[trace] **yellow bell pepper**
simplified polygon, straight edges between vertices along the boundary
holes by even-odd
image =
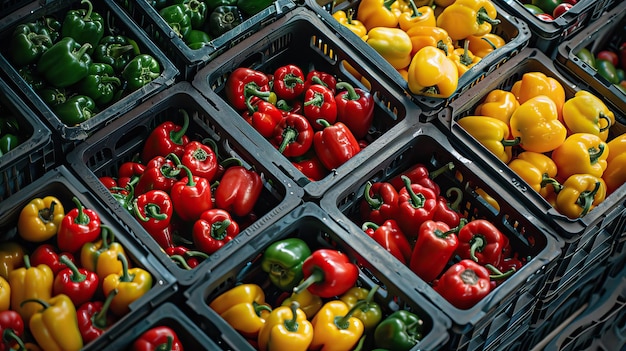
[[[610,153],[609,146],[599,136],[587,133],[576,133],[569,135],[560,146],[553,150],[551,156],[557,166],[558,172],[557,177],[562,180],[566,179],[574,174],[584,173],[592,175],[600,178],[607,167],[607,158]]]
[[[311,349],[316,350],[322,349],[324,351],[351,351],[359,341],[364,332],[364,326],[362,321],[357,318],[351,316],[360,305],[356,305],[350,309],[347,304],[340,300],[332,300],[325,303],[320,310],[315,316],[311,322],[315,331],[311,345]]]
[[[403,69],[399,69],[397,70],[400,75],[404,80],[408,82],[408,69],[404,68]]]
[[[468,42],[466,41],[463,48],[458,48],[454,50],[452,55],[450,56],[457,67],[458,71],[458,76],[459,78],[471,68],[479,62],[481,58],[472,54],[468,49]]]
[[[614,157],[607,163],[607,167],[603,174],[602,178],[605,182],[607,189],[607,195],[612,193],[623,184],[626,182],[626,153],[621,153]],[[611,151],[611,156],[613,153]]]
[[[263,289],[259,286],[255,284],[242,284],[228,290],[212,300],[209,306],[225,320],[230,325],[241,334],[249,338],[257,338],[260,330],[264,324],[272,309],[265,301],[265,295]]]
[[[509,162],[508,166],[519,176],[529,184],[531,188],[540,194],[544,199],[548,199],[553,196],[557,189],[560,191],[561,187],[560,183],[550,176],[545,172],[534,164],[522,158],[516,158]],[[543,155],[542,153],[537,155]]]
[[[8,310],[11,306],[10,304],[11,290],[9,282],[4,278],[0,276],[0,312]]]
[[[603,179],[587,174],[574,174],[568,178],[563,184],[563,188],[559,192],[556,198],[556,209],[562,214],[573,219],[583,217],[605,199],[606,193],[606,185]]]
[[[615,117],[612,111],[610,111],[603,101],[593,94],[587,91],[579,90],[575,95],[564,103],[562,111],[563,119],[564,123],[571,133],[590,133],[598,136],[604,141],[606,141],[609,133],[609,129],[615,122]]]
[[[421,26],[436,27],[436,19],[433,8],[429,6],[423,6],[418,8],[412,0],[410,0],[409,3],[411,11],[401,13],[399,17],[399,26],[402,30],[407,31],[411,28],[415,26]]]
[[[396,0],[390,5],[390,9],[395,16],[399,19],[401,15],[407,13],[405,14],[411,15],[413,12],[409,1],[407,0]]]
[[[520,105],[515,96],[511,92],[499,89],[495,89],[490,91],[480,104],[474,109],[474,114],[477,115],[492,117],[500,120],[508,124],[513,113]]]
[[[152,288],[152,275],[147,271],[141,268],[133,268],[129,269],[126,257],[122,254],[118,254],[118,258],[122,263],[123,269],[121,274],[111,274],[102,280],[102,286],[105,297],[113,290],[117,289],[118,292],[113,299],[110,306],[110,310],[117,316],[125,316],[130,310],[129,305],[143,296]]]
[[[529,163],[535,167],[541,172],[543,176],[539,193],[546,200],[551,203],[556,199],[556,193],[558,193],[562,187],[560,183],[555,178],[558,172],[557,165],[550,157],[545,154],[528,151],[525,151],[517,155],[517,159],[523,160]]]
[[[24,305],[34,305],[37,312],[33,315],[29,322],[29,327],[31,332],[37,343],[41,346],[44,351],[77,351],[82,349],[83,345],[83,340],[78,325],[76,308],[70,298],[64,294],[59,294],[51,298],[45,299],[31,299],[24,301]]]
[[[521,104],[513,113],[510,119],[510,124],[511,132],[513,137],[520,140],[520,145],[524,150],[542,153],[552,151],[561,145],[565,140],[567,135],[567,131],[565,127],[558,119],[556,105],[553,100],[544,95],[539,95],[528,100]]]
[[[273,350],[282,350],[307,351],[314,337],[314,329],[311,322],[308,321],[306,315],[299,307],[299,303],[294,301],[288,306],[282,306],[278,307],[271,312],[258,334],[258,347],[260,351]]]
[[[504,39],[498,35],[493,33],[488,33],[481,36],[468,36],[465,40],[469,42],[469,49],[473,54],[482,58],[486,56],[490,53],[505,45],[506,43]]]
[[[0,276],[8,280],[10,272],[19,267],[23,267],[24,263],[24,249],[22,245],[15,241],[6,241],[0,243]]]
[[[447,6],[437,18],[437,26],[445,29],[453,40],[461,40],[471,36],[481,36],[491,32],[492,26],[500,23],[500,20],[496,19],[497,15],[497,11],[491,0],[456,0],[453,4]]]
[[[509,140],[509,128],[507,124],[496,118],[484,116],[467,116],[460,119],[457,123],[499,159],[504,163],[508,163],[511,159],[512,153],[511,147],[518,144],[518,140]]]
[[[291,296],[284,300],[281,304],[283,306],[289,306],[292,301],[298,302],[301,310],[305,313],[308,319],[312,319],[313,317],[319,310],[322,307],[323,303],[322,299],[317,295],[312,294],[307,288],[297,293],[292,293]]]
[[[434,0],[434,4],[438,7],[445,7],[449,6],[455,2],[455,0]]]
[[[611,151],[608,156],[607,158],[607,162],[611,162],[613,158],[615,158],[622,154],[626,154],[626,134],[622,134],[610,140],[607,144],[609,148]]]
[[[452,40],[444,29],[438,27],[426,26],[413,26],[406,31],[410,38],[412,46],[411,56],[414,56],[418,51],[427,46],[436,47],[443,51],[448,56],[452,54],[454,47]]]
[[[337,11],[332,14],[332,17],[359,37],[363,38],[367,35],[367,30],[365,26],[359,21],[353,18],[354,11],[350,8],[347,12],[340,10]]]
[[[346,292],[340,296],[340,300],[344,302],[351,310],[358,302],[360,305],[353,314],[354,317],[360,319],[364,327],[364,332],[373,331],[382,319],[383,315],[380,305],[373,300],[375,293],[379,287],[376,284],[373,289],[368,289],[356,286],[351,288]],[[360,302],[365,300],[365,303]]]
[[[80,253],[80,259],[83,267],[90,271],[96,272],[101,281],[111,274],[120,274],[123,270],[122,262],[118,258],[118,254],[126,255],[124,248],[120,243],[115,241],[114,235],[109,227],[103,225],[101,228],[101,235],[102,239],[92,242],[84,244]]]
[[[17,311],[22,317],[24,323],[28,324],[32,316],[37,313],[41,306],[34,304],[26,304],[22,305],[23,301],[31,299],[41,299],[46,301],[51,297],[54,279],[53,273],[50,267],[44,264],[37,265],[36,267],[31,267],[29,256],[25,254],[24,259],[24,267],[13,270],[9,275],[9,284],[11,287],[11,309]]]
[[[412,46],[410,37],[406,32],[398,28],[377,27],[369,30],[367,34],[367,38],[366,42],[396,69],[406,68],[411,63],[411,54]]]
[[[391,6],[396,0],[361,0],[357,9],[357,19],[366,27],[368,31],[376,27],[383,27],[394,28],[398,26],[398,19],[391,9]]]
[[[522,104],[532,98],[541,95],[547,96],[555,102],[558,119],[562,121],[562,108],[565,101],[565,92],[563,86],[556,79],[547,76],[541,72],[526,72],[519,81],[515,82],[510,90],[516,97],[519,103]]]
[[[409,66],[408,72],[408,87],[411,93],[446,98],[451,96],[456,90],[458,86],[458,71],[456,66],[452,60],[441,50],[432,46],[426,46],[416,53],[413,57]]]
[[[477,195],[478,195],[496,210],[496,212],[500,212],[500,207],[498,202],[482,188],[477,188],[473,191],[475,191]]]
[[[60,200],[53,196],[47,196],[43,198],[34,198],[25,206],[22,209],[19,216],[17,227],[19,235],[24,239],[31,242],[41,242],[47,240],[56,235],[60,223],[65,215],[64,208]]]

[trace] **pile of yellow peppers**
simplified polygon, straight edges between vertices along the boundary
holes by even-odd
[[[626,134],[612,135],[611,128],[615,123],[615,117],[600,98],[587,91],[581,90],[568,99],[563,87],[559,81],[541,72],[527,72],[508,90],[497,89],[490,91],[474,109],[473,114],[459,119],[458,124],[522,178],[560,213],[572,219],[584,216],[626,181]]]
[[[361,0],[355,14],[353,9],[345,11],[339,10],[333,13],[334,18],[361,38],[393,66],[408,83],[410,93],[445,98],[449,97],[457,90],[459,78],[489,53],[506,44],[503,38],[491,32],[492,26],[498,24],[496,8],[490,0],[432,0],[428,1],[408,0]]]

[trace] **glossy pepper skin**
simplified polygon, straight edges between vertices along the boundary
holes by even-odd
[[[474,109],[474,115],[492,117],[500,120],[508,124],[511,116],[513,113],[520,105],[514,94],[509,91],[498,89],[496,89],[489,92],[480,104]]]
[[[125,256],[120,253],[117,257],[121,262],[123,267],[121,273],[111,274],[104,278],[102,285],[103,293],[106,295],[110,294],[112,290],[117,289],[118,292],[113,299],[110,307],[112,312],[117,316],[125,316],[130,310],[129,305],[133,302],[139,299],[152,288],[152,275],[147,271],[141,268],[128,268],[128,262]]]
[[[292,100],[300,96],[305,90],[305,75],[301,68],[292,64],[288,64],[277,68],[273,74],[273,90],[279,99]]]
[[[76,83],[88,75],[89,67],[92,61],[91,57],[86,52],[91,48],[91,44],[80,44],[71,37],[65,37],[57,42],[51,47],[43,53],[37,62],[37,72],[43,76],[47,82],[56,87],[64,88]]]
[[[488,0],[458,0],[446,7],[437,18],[437,26],[445,29],[453,40],[462,40],[469,36],[480,36],[491,32],[492,26],[500,23],[500,20],[496,19],[497,14],[495,6]]]
[[[76,95],[71,97],[64,102],[57,105],[52,108],[54,112],[63,123],[69,126],[74,126],[84,122],[96,115],[98,110],[95,101],[90,97],[86,95]]]
[[[450,56],[457,67],[459,78],[479,62],[480,62],[481,58],[475,55],[468,49],[469,43],[468,41],[465,41],[463,48],[458,48],[454,50],[451,56]]]
[[[115,321],[115,319],[112,315],[108,314],[110,304],[117,293],[117,290],[112,290],[106,297],[105,301],[92,301],[81,304],[77,309],[77,315],[78,327],[82,337],[84,344],[88,344],[102,335]]]
[[[470,259],[481,265],[492,265],[496,267],[500,264],[502,257],[502,253],[508,242],[508,238],[490,221],[483,219],[474,219],[465,224],[459,231],[457,236],[459,243],[456,252],[462,259]]]
[[[306,117],[300,114],[292,113],[288,113],[278,122],[271,140],[272,144],[286,157],[296,157],[304,155],[311,147],[313,143],[314,130],[311,124]]]
[[[156,79],[161,75],[161,67],[159,62],[156,58],[149,54],[139,54],[129,61],[121,73],[122,78],[126,81],[126,89],[131,92],[139,89]]]
[[[249,109],[243,113],[243,118],[256,130],[265,138],[270,138],[274,135],[274,131],[283,118],[283,112],[273,104],[269,102],[260,99],[253,104],[251,103],[251,99],[249,99],[245,101]]]
[[[228,101],[236,110],[241,111],[247,109],[246,101],[250,98],[254,96],[267,100],[270,96],[269,85],[270,81],[267,75],[263,72],[244,67],[238,67],[227,78],[225,90],[225,94]]]
[[[273,350],[289,350],[307,351],[314,337],[314,331],[312,323],[308,320],[306,315],[303,310],[299,308],[299,302],[292,301],[289,306],[280,306],[274,309],[267,318],[265,323],[260,330],[258,336],[258,347],[260,351]]]
[[[340,300],[332,300],[325,303],[315,316],[311,322],[314,330],[313,339],[311,343],[311,349],[322,349],[326,351],[348,351],[353,349],[360,339],[364,332],[364,326],[361,320],[353,316],[353,313],[361,306],[355,305],[351,308],[344,302]]]
[[[294,167],[304,174],[309,180],[314,181],[318,181],[322,179],[328,175],[328,172],[323,165],[317,156],[318,155],[309,155],[311,156],[303,159],[292,163]]]
[[[192,236],[194,244],[199,250],[208,254],[213,254],[239,234],[239,224],[231,218],[230,213],[222,209],[214,208],[205,211],[201,214],[199,219],[195,221],[192,232]]]
[[[34,198],[26,205],[22,209],[19,216],[17,227],[19,235],[25,240],[33,242],[41,242],[49,239],[56,235],[60,223],[65,215],[64,207],[60,200],[53,196],[46,196],[42,198]]]
[[[31,265],[37,266],[40,264],[44,264],[50,267],[54,275],[56,276],[58,272],[66,268],[65,264],[60,261],[60,256],[65,255],[70,261],[75,262],[73,254],[66,252],[59,253],[57,248],[51,244],[46,243],[37,246],[34,251],[31,252],[29,256]]]
[[[47,266],[42,264],[35,267],[30,265],[29,256],[24,255],[24,267],[17,268],[10,272],[8,279],[11,290],[11,309],[17,311],[21,316],[25,323],[29,323],[32,316],[38,311],[40,306],[33,304],[21,304],[25,301],[31,299],[41,299],[46,300],[51,297],[54,277],[51,269]]]
[[[35,63],[43,53],[53,45],[53,42],[47,29],[39,25],[35,22],[20,24],[14,29],[10,39],[10,47],[9,54],[13,63],[14,63],[18,66],[25,66],[32,63]]]
[[[268,273],[270,280],[274,286],[284,291],[291,291],[303,278],[302,266],[305,259],[310,256],[311,251],[306,242],[298,238],[287,238],[273,243],[264,250],[263,256],[261,262],[261,267],[264,272]]]
[[[404,176],[408,177],[411,183],[419,184],[425,187],[432,189],[436,194],[440,194],[440,188],[434,179],[440,175],[453,169],[454,169],[454,163],[448,163],[437,169],[429,172],[428,166],[421,163],[416,163],[408,169],[395,176],[391,179],[389,181],[395,189],[399,191],[406,186],[402,177]]]
[[[576,93],[574,97],[567,100],[563,105],[562,113],[564,123],[571,133],[589,133],[599,136],[603,141],[607,141],[609,130],[611,126],[615,123],[615,117],[612,111],[609,110],[602,100],[588,91],[581,90]]]
[[[207,20],[208,30],[209,34],[216,38],[235,28],[243,22],[243,17],[238,7],[236,6],[229,6],[225,5],[223,6],[219,6],[210,13]]]
[[[221,294],[210,302],[209,306],[225,320],[230,325],[241,334],[248,338],[257,338],[261,329],[265,323],[267,318],[272,310],[270,306],[265,301],[265,295],[263,290],[258,284],[241,284],[234,287]]]
[[[422,279],[427,282],[431,282],[441,274],[459,246],[459,241],[453,230],[446,223],[430,220],[422,223],[419,229],[419,233],[410,258],[409,268]]]
[[[396,220],[405,234],[409,237],[416,237],[419,232],[419,226],[426,221],[432,219],[437,203],[437,194],[431,189],[415,183],[411,183],[409,177],[403,176],[405,187],[399,191],[398,211],[396,216]]]
[[[93,10],[93,6],[90,0],[81,0],[80,4],[86,4],[88,9],[81,9],[71,10],[66,13],[61,29],[61,33],[62,37],[70,37],[77,41],[81,45],[86,44],[90,44],[89,54],[91,54],[96,46],[104,35],[105,26],[103,17],[98,13]]]
[[[510,90],[516,97],[519,103],[522,104],[535,97],[540,95],[544,95],[550,98],[555,103],[558,119],[561,120],[562,112],[562,108],[565,101],[565,92],[561,83],[554,78],[547,75],[541,72],[527,72],[522,75],[522,78],[514,83]]]
[[[174,183],[179,180],[179,176],[181,175],[181,169],[177,167],[180,163],[180,161],[176,155],[172,153],[166,156],[156,156],[146,164],[145,170],[138,180],[137,184],[135,185],[134,192],[137,194],[142,194],[152,190],[161,190],[169,193]]]
[[[179,158],[182,157],[184,150],[184,146],[190,141],[186,134],[189,126],[189,116],[186,110],[181,109],[177,111],[183,116],[183,125],[178,125],[171,121],[166,121],[162,123],[154,129],[152,131],[146,140],[143,147],[141,157],[143,163],[147,163],[155,157],[160,156],[166,156],[172,153]]]
[[[7,241],[0,243],[0,274],[3,278],[8,279],[10,272],[17,268],[23,267],[25,262],[24,260],[25,250],[23,246],[19,243],[15,241]]]
[[[376,27],[370,29],[368,32],[366,42],[396,69],[401,69],[409,66],[411,59],[411,54],[412,46],[410,36],[402,29],[394,27]]]
[[[341,24],[346,27],[360,38],[365,38],[367,34],[367,29],[363,23],[355,18],[353,18],[354,14],[354,10],[342,11],[344,10],[336,10],[332,15],[334,19]]]
[[[411,40],[412,47],[411,56],[413,56],[421,49],[426,46],[430,46],[435,47],[443,51],[447,55],[445,56],[451,55],[454,49],[454,44],[445,29],[433,26],[413,26],[406,31]]]
[[[207,179],[193,175],[187,167],[181,165],[180,167],[185,170],[187,176],[183,178],[172,186],[170,197],[176,214],[184,221],[194,221],[199,218],[202,213],[207,210],[213,208],[213,203],[211,185]]]
[[[121,73],[123,69],[132,59],[135,55],[139,54],[139,49],[133,44],[129,38],[119,35],[107,35],[100,40],[94,50],[92,56],[94,61],[110,65],[116,73]]]
[[[575,174],[566,179],[562,184],[563,188],[558,192],[556,200],[556,209],[562,214],[572,219],[583,217],[605,199],[606,195],[606,185],[603,179],[587,174]]]
[[[597,177],[601,177],[607,166],[606,160],[610,152],[609,146],[597,135],[586,133],[576,133],[568,136],[560,146],[553,150],[551,157],[554,161],[557,167],[557,178],[563,180],[574,174],[589,174]]]
[[[407,1],[412,11],[402,12],[398,18],[399,26],[402,30],[407,31],[411,28],[416,26],[436,27],[436,17],[433,8],[429,6],[423,6],[417,7],[414,1]]]
[[[316,132],[312,143],[320,161],[326,169],[331,170],[338,168],[358,153],[361,149],[357,140],[348,127],[343,122],[337,122],[332,126],[324,120],[320,119],[316,121],[325,128]]]
[[[357,19],[366,27],[368,31],[376,27],[386,27],[393,28],[398,26],[398,19],[395,14],[391,10],[391,4],[395,1],[383,0],[366,0],[360,2],[357,9]]]
[[[321,124],[315,123],[319,119],[323,119],[330,124],[334,124],[337,119],[337,106],[333,90],[321,84],[316,84],[311,86],[305,91],[304,96],[303,111],[304,115],[309,121],[315,130],[320,130],[324,128]]]
[[[244,217],[252,212],[260,196],[263,189],[263,181],[258,173],[253,170],[249,170],[242,166],[232,166],[227,168],[222,177],[218,186],[215,190],[215,203],[216,207],[223,209],[239,217]]]
[[[514,138],[519,138],[519,144],[524,150],[542,153],[554,150],[564,142],[567,136],[567,130],[563,124],[559,121],[556,105],[553,100],[543,94],[529,99],[520,105],[514,112],[511,117],[510,122],[511,133]]]
[[[309,320],[313,318],[316,313],[320,310],[323,304],[322,299],[318,296],[313,294],[305,289],[298,293],[292,293],[290,297],[286,298],[281,304],[281,306],[290,306],[293,301],[297,302],[300,306],[299,308],[304,312]]]
[[[430,96],[446,98],[451,96],[456,90],[458,86],[458,69],[452,60],[441,50],[436,47],[430,46],[425,46],[414,55],[409,66],[408,73],[408,87],[412,94],[422,94]]]
[[[423,329],[424,321],[417,315],[411,312],[404,310],[398,310],[383,319],[376,328],[374,334],[375,345],[380,348],[391,350],[403,351],[407,351],[413,348],[423,337]]]
[[[164,249],[174,246],[173,240],[167,229],[171,222],[174,211],[174,207],[171,199],[168,193],[162,190],[151,190],[136,197],[133,203],[133,212],[136,218],[141,225],[155,240]]]
[[[551,176],[529,161],[521,158],[517,158],[509,162],[508,166],[521,178],[529,184],[531,188],[539,193],[544,199],[549,200],[551,196],[555,194],[555,189],[560,189],[560,184],[553,178],[556,174],[556,172]],[[538,155],[544,155],[543,153]],[[556,165],[555,166],[555,171],[556,171]]]
[[[381,223],[392,218],[397,210],[399,194],[393,185],[387,182],[377,182],[373,183],[368,181],[364,188],[363,197],[360,202],[360,207],[359,211],[362,220],[377,223]]]
[[[10,303],[11,293],[11,289],[9,283],[6,278],[2,277],[0,277],[0,312],[9,310],[11,307]]]
[[[512,157],[512,152],[511,147],[519,144],[519,141],[509,139],[509,126],[504,122],[496,118],[484,116],[467,116],[458,120],[458,124],[480,143],[504,163],[508,163]]]
[[[465,40],[469,42],[469,50],[475,55],[479,57],[483,58],[492,52],[505,45],[506,45],[506,41],[500,36],[496,34],[492,33],[488,33],[481,36],[468,36]]]
[[[184,347],[175,330],[167,326],[156,326],[144,332],[133,342],[131,350],[134,351],[151,351],[156,350],[179,351],[183,351]]]
[[[353,312],[352,316],[359,319],[363,324],[365,333],[374,330],[382,319],[383,315],[382,309],[378,303],[374,301],[374,297],[378,288],[377,284],[373,288],[369,289],[362,287],[353,287],[338,298],[342,301],[351,309],[358,304],[357,309]]]
[[[616,190],[623,184],[626,182],[626,154],[623,153],[611,159],[611,161],[607,163],[607,169],[603,172],[602,178],[605,182],[607,189],[607,195],[612,193]]]
[[[68,295],[60,294],[48,299],[34,299],[23,301],[26,303],[32,305],[39,311],[33,315],[29,322],[29,326],[34,338],[39,345],[44,345],[44,350],[58,350],[77,351],[83,348],[83,341],[78,326],[77,316],[75,307]]]
[[[121,80],[116,76],[112,66],[102,63],[92,63],[90,66],[88,75],[77,83],[77,88],[82,93],[92,99],[97,106],[104,106],[111,102],[116,98],[116,94],[121,86]]]
[[[211,147],[198,141],[191,141],[185,145],[181,161],[183,165],[189,168],[194,175],[208,179],[210,182],[214,177],[218,168],[218,163],[217,156]]]
[[[312,293],[324,298],[336,296],[340,295],[346,292],[349,288],[353,286],[358,278],[358,267],[350,261],[347,255],[339,251],[332,249],[319,249],[312,252],[312,254],[304,260],[302,269],[305,280],[293,289],[296,294],[302,290],[307,289]]]
[[[461,309],[470,309],[491,292],[491,284],[488,270],[479,264],[469,259],[464,259],[447,269],[439,280],[438,284],[433,289],[437,292],[455,307]]]
[[[99,280],[97,274],[84,268],[79,268],[66,256],[61,256],[60,261],[67,267],[56,274],[53,284],[53,295],[64,294],[68,296],[75,306],[79,306],[89,301],[94,296],[99,285]]]
[[[189,16],[192,28],[201,28],[204,24],[206,20],[208,12],[208,8],[207,4],[203,1],[199,0],[175,0],[174,3],[182,5],[183,11]]]
[[[179,38],[183,39],[187,37],[192,29],[191,20],[189,16],[185,11],[184,7],[180,4],[172,4],[159,10],[159,14],[165,21]]]
[[[369,92],[359,88],[356,88],[346,82],[341,82],[336,85],[337,92],[335,99],[337,106],[337,121],[345,124],[356,139],[362,139],[367,135],[373,121],[374,115],[374,102],[373,98]]]
[[[94,242],[87,243],[81,248],[80,257],[80,261],[83,267],[91,271],[95,271],[97,274],[100,280],[111,274],[117,273],[122,271],[122,264],[117,258],[118,254],[124,254],[125,251],[122,245],[114,240],[114,233],[106,226],[102,226],[102,239]]]
[[[13,350],[12,346],[16,345],[20,347],[25,346],[22,339],[24,334],[24,322],[21,316],[16,311],[10,310],[2,310],[0,313],[0,335],[2,335],[2,339],[0,343],[0,351],[4,351]]]
[[[101,229],[101,223],[99,215],[93,210],[84,207],[78,198],[74,197],[73,201],[77,207],[68,212],[63,219],[60,224],[57,236],[57,245],[61,251],[78,252],[84,244],[94,241],[99,237]]]
[[[402,230],[394,219],[387,219],[380,226],[373,222],[363,222],[362,229],[387,251],[404,264],[408,263],[411,256],[411,246]]]

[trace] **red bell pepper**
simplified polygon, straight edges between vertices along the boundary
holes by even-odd
[[[181,171],[178,167],[181,163],[178,157],[173,153],[166,156],[156,156],[147,163],[145,171],[139,179],[135,187],[134,191],[136,195],[140,195],[152,190],[161,190],[169,193],[172,187],[179,179]]]
[[[109,176],[101,176],[103,177],[99,177],[100,182],[108,189],[119,187],[117,179]]]
[[[437,204],[437,196],[433,190],[418,184],[412,183],[408,177],[402,176],[406,186],[399,191],[398,210],[395,218],[406,235],[410,237],[417,237],[419,230],[422,223],[433,218],[435,208]]]
[[[67,213],[60,224],[57,234],[57,245],[60,250],[74,253],[80,250],[83,244],[94,241],[100,236],[101,224],[100,217],[94,210],[83,207],[78,198],[74,197],[73,200],[77,207]]]
[[[241,111],[245,110],[247,108],[246,101],[254,97],[258,97],[262,99],[267,100],[270,96],[270,78],[263,72],[244,67],[239,67],[230,74],[227,79],[225,89],[225,94],[228,101],[236,110]]]
[[[141,159],[143,163],[147,163],[155,157],[158,156],[165,156],[172,153],[181,158],[184,150],[184,146],[190,141],[187,135],[186,135],[189,124],[189,115],[184,109],[180,109],[179,112],[183,117],[183,125],[181,126],[169,121],[164,122],[155,128],[148,137],[145,142],[142,150]]]
[[[443,222],[451,228],[458,227],[461,221],[461,217],[459,213],[455,210],[456,202],[461,200],[459,191],[459,196],[455,201],[455,203],[449,205],[447,200],[444,196],[439,196],[437,202],[435,209],[434,208],[433,220]]]
[[[345,124],[338,122],[332,125],[322,119],[316,121],[325,127],[321,130],[316,132],[313,140],[313,144],[315,151],[324,167],[329,170],[337,169],[361,150],[358,142],[355,137]]]
[[[223,209],[236,216],[243,217],[250,214],[259,198],[263,187],[263,181],[260,175],[253,170],[248,170],[242,166],[232,166],[227,169],[221,179],[215,191],[215,201],[216,207]]]
[[[357,139],[362,139],[367,135],[373,121],[374,115],[374,101],[370,93],[359,88],[355,88],[347,82],[340,82],[336,84],[336,90],[346,89],[336,94],[335,98],[337,105],[337,120],[345,124]]]
[[[365,186],[364,191],[364,196],[361,201],[360,206],[360,213],[362,221],[370,221],[376,223],[381,223],[389,219],[394,218],[398,209],[398,205],[399,195],[395,188],[389,183],[385,182],[379,182],[373,183],[368,181]]]
[[[58,272],[66,268],[66,265],[59,260],[61,255],[67,256],[72,262],[76,262],[73,253],[65,252],[59,253],[56,247],[51,244],[42,244],[37,246],[33,252],[29,255],[30,259],[31,266],[35,267],[41,264],[44,264],[51,268],[54,275],[57,275]]]
[[[502,253],[508,242],[508,238],[492,223],[484,219],[475,219],[470,221],[461,228],[458,234],[459,244],[457,250],[457,254],[463,259],[470,259],[482,265],[492,265],[495,267],[499,267],[502,257]]]
[[[309,89],[313,85],[317,84],[322,85],[328,88],[335,94],[336,84],[337,84],[337,80],[335,76],[329,73],[317,70],[312,70],[307,73],[305,84],[305,91]]]
[[[316,122],[318,119],[322,119],[330,124],[334,124],[337,119],[337,106],[334,94],[332,90],[322,85],[313,85],[305,91],[304,98],[304,116],[308,119],[314,130],[320,130],[324,128],[324,126]]]
[[[296,157],[304,155],[311,147],[313,140],[314,131],[309,121],[304,116],[299,114],[290,113],[283,116],[283,117],[278,124],[271,139],[272,144],[286,157]]]
[[[440,189],[438,185],[434,180],[438,176],[454,168],[454,163],[450,162],[438,169],[431,172],[430,173],[426,165],[419,163],[414,165],[407,170],[396,176],[389,181],[398,190],[402,189],[404,185],[402,178],[403,175],[408,177],[411,181],[411,183],[416,183],[430,188],[434,190],[436,194],[440,194]]]
[[[68,296],[71,299],[75,306],[79,306],[92,299],[96,292],[99,285],[99,279],[96,273],[85,268],[79,268],[66,256],[61,255],[60,260],[67,267],[59,272],[55,277],[53,285],[53,295],[64,294]]]
[[[24,323],[23,319],[19,313],[13,310],[0,311],[0,334],[2,337],[0,344],[0,351],[8,351],[13,349],[13,346],[18,345],[20,350],[24,350],[25,346],[22,338],[24,334]]]
[[[198,247],[200,251],[210,254],[214,253],[239,234],[239,226],[237,222],[233,220],[228,212],[222,209],[215,208],[203,212],[200,218],[196,220],[193,227],[192,236],[194,244]]]
[[[190,169],[194,176],[206,178],[208,181],[212,181],[217,171],[218,163],[217,156],[211,147],[198,141],[192,141],[185,145],[181,161],[182,164]]]
[[[304,92],[305,86],[304,87],[305,79],[303,71],[297,66],[292,64],[288,64],[277,68],[273,75],[273,85],[272,87],[278,98],[288,100],[292,100],[300,96]]]
[[[213,202],[210,182],[205,178],[194,176],[187,166],[179,166],[186,171],[187,176],[183,178],[172,186],[170,197],[176,214],[184,221],[194,221],[199,218],[202,213],[207,210],[213,208]]]
[[[309,180],[314,181],[318,181],[322,179],[327,176],[328,172],[322,164],[317,156],[313,154],[313,155],[302,160],[296,161],[292,161],[293,166],[304,174]]]
[[[135,199],[133,208],[135,217],[142,226],[162,248],[174,246],[169,228],[174,209],[171,198],[168,193],[161,190],[152,190],[140,195]]]
[[[122,163],[118,169],[118,178],[132,178],[141,176],[145,170],[145,165],[137,162],[130,161]]]
[[[305,280],[293,289],[295,294],[307,289],[314,295],[324,298],[328,298],[341,295],[354,286],[358,278],[359,272],[358,267],[349,260],[348,256],[338,250],[330,249],[317,249],[304,260],[302,266],[302,270]]]
[[[407,238],[394,219],[387,220],[380,226],[373,222],[364,222],[362,226],[363,230],[387,251],[389,252],[401,262],[405,265],[410,259],[412,250]],[[371,228],[374,231],[367,231]]]
[[[256,130],[265,138],[271,138],[274,134],[274,130],[282,119],[283,117],[283,111],[270,102],[259,100],[253,105],[248,100],[247,104],[248,110],[243,113],[243,118]]]
[[[166,248],[165,251],[168,256],[178,264],[182,265],[186,269],[190,270],[198,266],[201,262],[209,257],[206,253],[200,251],[192,250],[184,246],[174,246],[176,247]]]
[[[184,351],[183,345],[175,331],[169,327],[165,326],[158,326],[148,330],[141,335],[138,339],[133,342],[131,351],[153,351],[157,350],[180,351]]]
[[[443,274],[434,288],[438,293],[454,306],[460,309],[468,309],[472,307],[491,292],[491,284],[488,270],[484,267],[471,260],[465,259],[453,265]]]
[[[118,291],[117,289],[113,289],[107,296],[104,302],[98,301],[87,302],[81,305],[77,309],[77,317],[78,327],[85,345],[100,337],[108,328],[115,323],[115,319],[112,314],[108,313],[109,307]]]
[[[426,282],[430,282],[436,279],[443,271],[450,260],[453,256],[458,246],[458,239],[454,231],[445,223],[432,220],[427,220],[421,224],[416,242],[410,259],[409,268],[416,274]]]
[[[304,113],[303,110],[303,105],[301,101],[297,100],[290,101],[282,100],[282,99],[277,101],[275,105],[283,114],[284,115],[286,115],[290,113],[298,114],[302,115]]]

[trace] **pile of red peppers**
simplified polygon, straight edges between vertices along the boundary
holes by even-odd
[[[454,306],[460,309],[470,309],[493,289],[525,264],[528,258],[520,258],[512,249],[508,238],[490,221],[479,218],[467,219],[458,209],[464,193],[458,188],[449,188],[444,197],[435,180],[437,176],[452,170],[454,165],[449,163],[431,173],[425,164],[417,164],[386,182],[367,183],[358,209],[363,231],[425,281]],[[452,197],[452,204],[446,196]]]
[[[264,184],[260,174],[243,166],[241,160],[229,158],[220,162],[215,144],[209,139],[192,141],[187,135],[190,117],[186,110],[179,109],[183,121],[181,125],[166,121],[157,126],[148,136],[140,153],[135,159],[123,163],[119,166],[117,174],[99,177],[123,208],[129,211],[171,258],[184,269],[192,269],[239,234],[242,226],[255,220],[254,207],[261,194]]]
[[[374,101],[369,92],[337,79],[333,74],[318,70],[305,71],[296,65],[286,64],[271,72],[265,72],[244,67],[237,68],[228,77],[225,87],[225,98],[258,133],[265,138],[299,170],[312,181],[323,179],[329,172],[337,168],[354,156],[367,144],[365,140],[372,125],[374,114]]]

